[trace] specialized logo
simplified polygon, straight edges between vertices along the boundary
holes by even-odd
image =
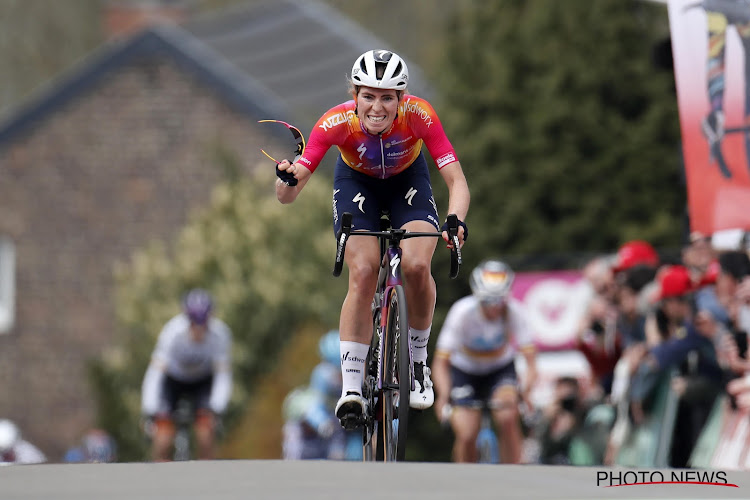
[[[356,196],[352,199],[353,202],[358,204],[359,209],[363,214],[364,212],[363,207],[363,203],[365,200],[365,198],[359,191]]]
[[[417,191],[414,187],[410,187],[410,188],[407,193],[406,192],[405,198],[410,206],[412,206],[413,197],[414,197],[417,192]]]
[[[400,262],[400,258],[396,255],[394,255],[389,264],[390,264],[391,268],[391,273],[394,277],[395,279],[396,275],[396,269],[398,266]]]
[[[350,356],[350,351],[347,351],[346,353],[342,355],[342,363],[346,361],[350,361],[360,363],[365,363],[365,359],[354,356],[355,355]]]
[[[431,196],[429,200],[433,208],[435,215],[438,215],[438,211],[436,203],[434,199],[434,196]]]
[[[365,153],[366,153],[367,149],[364,143],[361,143],[357,150],[360,153],[359,156],[360,161]]]

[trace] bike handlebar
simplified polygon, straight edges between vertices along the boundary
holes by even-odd
[[[343,267],[346,243],[350,235],[365,236],[372,236],[380,238],[384,238],[394,242],[409,238],[418,237],[442,237],[442,232],[411,232],[400,229],[393,229],[386,231],[360,231],[352,232],[352,213],[346,212],[341,215],[341,228],[337,235],[337,249],[333,272],[333,275],[337,277],[341,274]],[[459,269],[462,262],[462,258],[458,235],[458,219],[456,214],[450,214],[447,218],[447,230],[449,237],[453,244],[453,248],[451,248],[451,255],[450,278],[455,279],[458,275]]]

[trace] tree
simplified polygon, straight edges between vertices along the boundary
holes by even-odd
[[[629,238],[647,239],[657,246],[680,244],[686,198],[679,156],[679,127],[672,73],[656,71],[651,59],[654,44],[665,37],[667,9],[642,2],[611,0],[567,0],[563,2],[544,0],[498,0],[468,3],[449,26],[440,86],[443,98],[438,109],[464,167],[473,196],[469,224],[472,230],[471,256],[591,251],[608,252]]]

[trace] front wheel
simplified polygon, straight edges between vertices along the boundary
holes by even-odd
[[[384,331],[383,374],[382,429],[383,454],[382,459],[386,461],[403,461],[405,458],[412,373],[408,326],[408,320],[405,294],[402,286],[397,285],[390,289],[386,301],[387,313]]]

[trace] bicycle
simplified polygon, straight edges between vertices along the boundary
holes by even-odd
[[[481,420],[480,429],[477,435],[476,444],[478,454],[477,463],[489,463],[496,464],[500,463],[499,441],[494,429],[492,421],[492,410],[500,406],[490,401],[473,401],[469,404],[464,406],[481,411]],[[446,404],[443,409],[441,420],[441,426],[446,429],[450,429],[450,417],[453,411],[453,404]]]
[[[352,213],[343,213],[341,229],[337,235],[337,249],[333,275],[339,277],[343,268],[346,243],[350,236],[370,236],[379,238],[381,259],[376,291],[372,303],[373,333],[369,352],[365,362],[365,377],[361,394],[367,402],[367,410],[360,416],[345,416],[341,423],[347,430],[362,429],[363,449],[363,460],[403,461],[405,456],[409,409],[409,395],[415,384],[411,344],[408,332],[408,314],[401,269],[402,249],[400,245],[402,240],[415,237],[442,237],[442,232],[412,232],[390,226],[389,212],[381,211],[381,231],[352,231]],[[451,253],[450,278],[456,278],[462,261],[458,237],[458,218],[452,213],[447,220],[448,234],[453,246]]]
[[[449,403],[444,406],[440,420],[441,426],[446,430],[451,428],[450,419],[455,406],[459,406],[479,410],[481,414],[480,429],[476,437],[477,463],[502,464],[502,458],[500,454],[500,437],[494,426],[492,414],[494,410],[502,408],[501,404],[493,400],[473,400],[467,403],[459,405]],[[523,427],[528,429],[538,426],[539,413],[531,410],[527,404],[522,402],[519,407],[520,416]]]
[[[172,444],[172,452],[170,455],[172,461],[188,461],[194,459],[195,446],[193,440],[195,436],[194,432],[194,428],[197,418],[202,415],[201,410],[196,411],[191,400],[184,398],[180,398],[175,409],[171,415],[171,419],[174,426],[174,436]],[[146,441],[150,445],[154,438],[157,424],[155,418],[147,418],[142,424]],[[215,437],[217,439],[222,436],[223,430],[223,426],[221,418],[216,415],[212,415]]]

